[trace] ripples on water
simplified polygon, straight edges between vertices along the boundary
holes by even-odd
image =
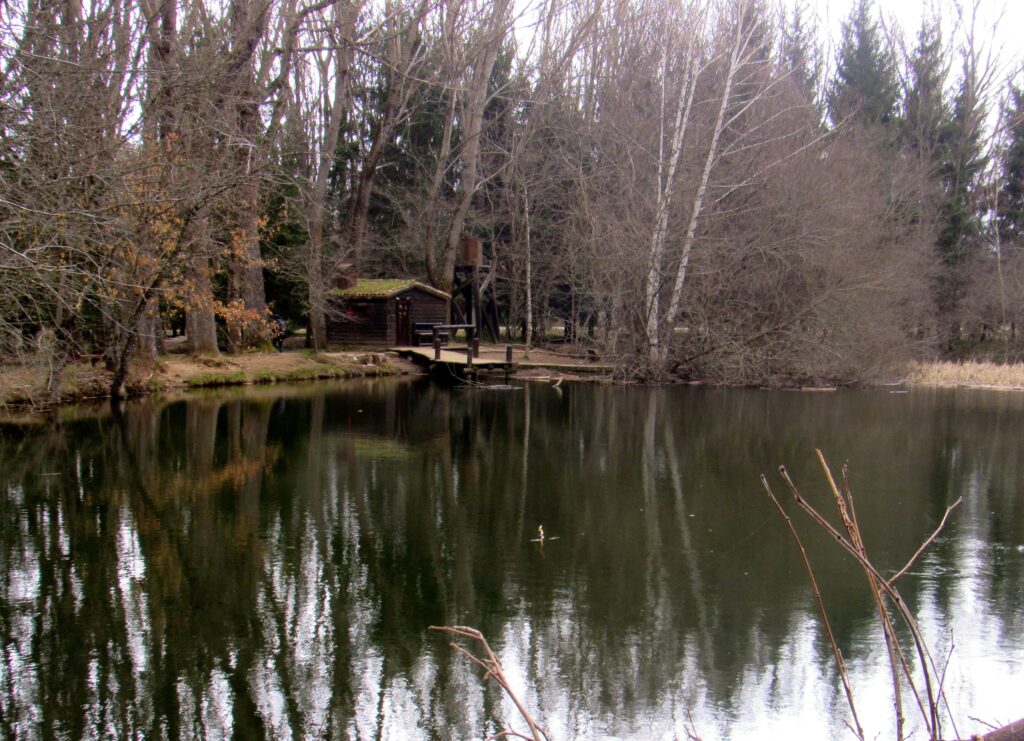
[[[968,716],[1003,723],[1024,714],[1024,519],[1022,395],[978,392],[843,392],[831,394],[531,385],[521,392],[443,389],[416,382],[374,382],[203,395],[172,403],[149,400],[127,405],[119,417],[105,409],[65,411],[61,423],[0,428],[0,568],[0,735],[8,737],[462,739],[494,734],[515,709],[426,626],[459,623],[477,626],[491,639],[513,684],[555,738],[684,738],[691,727],[704,738],[840,738],[847,710],[798,557],[757,479],[784,461],[808,496],[827,507],[812,451],[820,446],[835,465],[847,460],[867,545],[883,571],[898,569],[959,495],[965,503],[902,586],[938,656],[954,648],[946,682],[962,737],[979,728]],[[885,653],[861,575],[818,533],[803,527],[870,738],[892,736],[891,701]],[[538,523],[559,539],[532,544]]]

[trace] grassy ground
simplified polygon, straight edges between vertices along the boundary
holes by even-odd
[[[292,337],[286,345],[286,352],[252,352],[230,355],[191,357],[185,354],[181,338],[168,339],[167,344],[170,354],[160,357],[156,362],[133,364],[128,381],[129,393],[133,395],[193,388],[264,384],[322,379],[349,378],[423,372],[421,368],[390,353],[374,350],[335,352],[315,354],[302,348],[302,337]],[[58,399],[49,399],[45,392],[49,368],[43,364],[0,364],[0,406],[47,407],[57,404],[108,397],[112,375],[99,362],[84,360],[66,367]],[[607,377],[611,369],[585,357],[577,357],[569,353],[534,348],[526,358],[521,345],[514,348],[514,361],[522,364],[518,376],[522,378],[577,378],[589,380]],[[481,357],[505,359],[505,345],[486,345],[481,348]]]
[[[1001,364],[987,361],[965,361],[961,362],[941,361],[915,363],[907,375],[907,383],[914,386],[952,388],[959,387],[992,388],[1014,390],[1024,390],[1024,363]]]
[[[131,393],[136,394],[177,389],[286,382],[321,379],[350,378],[398,374],[411,369],[391,356],[370,352],[354,352],[314,354],[303,350],[292,350],[284,353],[258,352],[193,358],[183,355],[162,356],[156,363],[133,365],[128,384]],[[107,396],[112,376],[100,365],[86,362],[72,365],[65,369],[59,400],[47,400],[45,393],[48,369],[42,366],[22,365],[0,365],[0,405],[38,405],[55,401],[60,403]]]

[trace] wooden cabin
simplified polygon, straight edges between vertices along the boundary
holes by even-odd
[[[414,338],[414,325],[419,324],[448,322],[450,295],[412,279],[358,279],[350,287],[330,290],[330,297],[335,311],[330,312],[326,324],[327,339],[330,344],[383,346],[387,347],[412,345]]]

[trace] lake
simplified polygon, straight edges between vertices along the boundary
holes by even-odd
[[[108,406],[67,408],[54,423],[0,426],[0,735],[9,738],[238,738],[479,739],[512,725],[526,731],[509,700],[428,626],[460,624],[477,627],[489,638],[511,683],[554,739],[783,738],[853,738],[844,725],[849,713],[799,553],[758,479],[765,472],[801,532],[850,675],[860,717],[870,738],[893,737],[891,678],[873,600],[860,569],[794,505],[775,469],[784,463],[807,498],[837,522],[814,450],[821,447],[837,474],[846,463],[867,550],[884,575],[897,571],[937,525],[950,502],[964,497],[945,529],[899,584],[945,672],[945,686],[960,736],[1024,714],[1024,393],[868,390],[815,393],[532,383],[519,389],[444,388],[419,380],[381,380],[295,387],[267,387],[131,402],[115,415]],[[907,728],[922,733],[921,714],[906,700]]]

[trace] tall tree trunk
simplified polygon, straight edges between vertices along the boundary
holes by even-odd
[[[484,114],[488,100],[488,87],[501,45],[504,39],[510,0],[494,0],[487,23],[481,30],[475,54],[471,81],[461,111],[460,121],[463,135],[463,150],[461,154],[461,169],[455,211],[448,232],[447,241],[438,284],[441,288],[450,288],[454,273],[456,253],[462,237],[470,207],[479,183],[479,165]]]
[[[208,217],[205,208],[201,208],[189,225],[188,274],[187,284],[190,290],[186,296],[185,318],[186,322],[186,350],[191,355],[218,354],[218,347],[210,264],[210,246]]]
[[[525,304],[526,302],[524,337],[524,357],[528,358],[533,336],[533,293],[531,241],[530,204],[528,191],[524,188],[525,256]]]
[[[455,117],[457,94],[452,89],[448,94],[448,104],[440,148],[431,181],[430,188],[426,201],[426,209],[423,234],[425,263],[428,279],[433,286],[441,287],[444,273],[439,273],[435,253],[437,238],[437,222],[438,212],[441,206],[441,194],[445,176],[448,168]]]
[[[735,36],[729,55],[729,63],[724,87],[701,177],[692,204],[690,217],[668,307],[660,331],[660,343],[652,349],[650,359],[657,364],[663,364],[666,359],[680,303],[696,233],[697,225],[701,215],[712,170],[718,158],[718,145],[725,121],[725,115],[730,105],[737,72],[743,64],[750,32],[745,27],[743,14],[738,11],[735,21]]]
[[[419,42],[420,25],[429,7],[428,0],[422,0],[414,16],[409,21],[409,26],[403,31],[396,25],[402,21],[401,15],[390,3],[386,4],[388,19],[384,27],[387,34],[387,68],[391,70],[388,82],[388,90],[382,113],[375,125],[371,149],[364,159],[350,213],[348,244],[350,256],[358,271],[366,228],[374,178],[381,163],[386,145],[391,141],[397,126],[407,110],[412,90],[413,67]]]
[[[323,237],[326,200],[330,171],[338,143],[342,121],[350,108],[349,83],[352,59],[352,44],[357,19],[363,2],[348,2],[344,14],[339,10],[341,3],[335,4],[335,17],[341,30],[341,38],[335,54],[336,66],[334,97],[324,138],[322,142],[315,183],[310,202],[309,230],[310,248],[308,274],[308,291],[310,331],[313,350],[320,351],[327,347],[325,312],[326,287],[324,272]]]
[[[259,228],[259,172],[262,123],[259,112],[261,97],[258,92],[254,66],[254,55],[260,39],[265,33],[270,4],[264,0],[232,0],[229,9],[231,32],[231,50],[226,64],[225,81],[226,97],[233,113],[235,170],[240,182],[237,193],[237,222],[232,235],[229,264],[229,302],[233,304],[232,321],[230,321],[229,341],[234,351],[255,345],[267,338],[265,294],[263,280]]]
[[[158,352],[158,336],[162,331],[162,325],[159,312],[159,297],[154,295],[147,301],[146,306],[136,325],[136,357],[149,361],[155,360]]]
[[[663,262],[668,231],[668,218],[674,195],[678,162],[684,145],[695,88],[695,58],[693,46],[694,35],[700,31],[692,31],[686,54],[684,78],[680,84],[669,148],[669,159],[666,167],[664,152],[665,141],[663,132],[669,67],[668,62],[668,42],[665,46],[662,74],[661,121],[662,131],[659,137],[659,157],[657,173],[657,202],[655,220],[650,243],[649,269],[645,286],[646,310],[647,314],[646,337],[649,352],[654,356],[660,355],[660,294],[662,286]]]
[[[254,174],[250,173],[241,189],[239,208],[239,223],[236,229],[236,240],[230,273],[229,291],[232,299],[240,302],[240,307],[244,313],[236,328],[233,339],[235,346],[234,351],[254,346],[268,338],[265,323],[267,310],[262,270],[263,266],[260,250],[259,219],[259,184]]]

